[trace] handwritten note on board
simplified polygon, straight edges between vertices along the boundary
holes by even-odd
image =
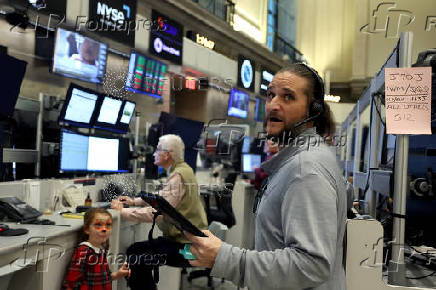
[[[417,67],[413,68],[385,68],[385,98],[386,118],[387,134],[431,134],[431,67]]]

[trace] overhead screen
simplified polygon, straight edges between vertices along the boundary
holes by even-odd
[[[84,36],[78,33],[58,28],[56,36],[53,63],[51,69],[52,72],[65,76],[78,79],[89,82],[96,83],[101,83],[105,74],[106,69],[107,49],[107,44],[95,40]]]
[[[128,172],[128,140],[120,138],[106,138],[79,134],[71,131],[64,130],[61,132],[60,161],[60,172]]]
[[[146,56],[133,51],[130,56],[129,67],[125,85],[125,89],[136,93],[145,94],[149,95],[156,98],[161,98],[163,92],[164,78],[167,71],[167,65],[160,62],[156,60]]]
[[[259,122],[263,122],[265,117],[265,104],[266,104],[265,100],[261,98],[257,98],[256,100],[255,113],[255,121]]]
[[[235,89],[231,89],[228,106],[228,116],[238,117],[243,119],[247,118],[248,114],[249,100],[250,99],[249,95],[241,91]]]
[[[1,102],[0,111],[0,118],[11,117],[13,114],[14,110],[19,94],[22,82],[27,66],[27,62],[17,59],[5,54],[0,56],[0,67],[2,68],[0,71]]]

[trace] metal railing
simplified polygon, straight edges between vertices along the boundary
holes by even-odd
[[[235,11],[235,4],[230,0],[194,0],[192,1],[198,4],[205,9],[219,18],[227,22],[231,25],[233,24],[233,18]]]
[[[289,56],[289,62],[293,63],[294,62],[298,62],[305,61],[303,54],[297,49],[289,42],[285,39],[281,37],[276,33],[274,33],[274,41],[273,52],[277,53],[283,57],[286,55]]]

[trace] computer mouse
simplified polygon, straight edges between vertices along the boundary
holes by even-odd
[[[41,219],[41,224],[44,225],[55,225],[55,222],[52,221],[47,219],[43,219],[42,221]]]

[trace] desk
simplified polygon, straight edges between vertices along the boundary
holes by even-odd
[[[5,223],[12,228],[24,228],[30,231],[25,235],[13,237],[0,237],[0,289],[17,290],[37,290],[60,289],[66,270],[71,259],[71,255],[78,242],[79,234],[83,224],[83,220],[65,218],[59,215],[44,216],[44,218],[55,221],[57,225],[34,225],[10,223]],[[110,210],[113,217],[113,225],[109,253],[119,253],[119,238],[120,220],[118,211]],[[115,270],[119,265],[111,265],[111,270]],[[117,283],[114,281],[112,289],[117,289]]]
[[[236,224],[231,228],[229,230],[226,235],[226,242],[234,246],[241,247],[247,249],[254,249],[255,220],[255,216],[253,213],[253,207],[256,191],[252,185],[240,179],[238,179],[235,184],[232,197],[232,206],[236,220]]]

